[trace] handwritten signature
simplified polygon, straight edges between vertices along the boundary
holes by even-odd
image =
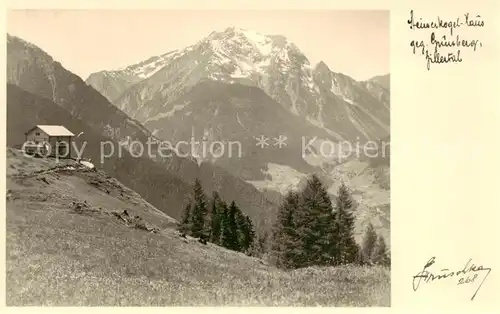
[[[440,280],[450,278],[458,278],[457,285],[470,284],[478,280],[480,272],[486,272],[483,279],[478,286],[471,298],[473,301],[475,297],[491,271],[491,268],[484,267],[481,265],[476,265],[472,263],[472,259],[469,260],[462,269],[454,271],[450,271],[449,269],[441,269],[439,274],[434,274],[428,270],[435,262],[436,258],[432,256],[427,262],[423,268],[420,272],[413,276],[413,290],[416,291],[420,286],[422,282],[427,283],[432,282],[436,280]]]

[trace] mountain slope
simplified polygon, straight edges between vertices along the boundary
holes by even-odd
[[[207,154],[203,154],[201,145],[196,153],[201,159],[212,162],[223,167],[232,173],[246,180],[255,180],[264,178],[261,170],[266,168],[267,163],[286,164],[300,171],[310,173],[315,169],[304,160],[301,150],[302,138],[317,136],[328,138],[329,134],[322,129],[310,124],[291,113],[278,104],[259,88],[236,83],[232,84],[226,84],[218,81],[204,80],[196,85],[188,92],[178,99],[165,106],[166,114],[158,115],[145,121],[144,125],[152,131],[158,138],[166,138],[175,143],[188,140],[193,137],[198,140],[202,140],[207,148]],[[268,137],[267,146],[263,147],[256,146],[257,138],[262,135]],[[277,145],[276,139],[281,136],[287,138],[283,146]],[[212,151],[209,147],[216,147]]]
[[[290,112],[305,119],[310,123],[319,126],[328,132],[335,139],[359,140],[364,141],[386,136],[389,132],[389,115],[388,104],[384,104],[360,83],[347,76],[333,72],[322,62],[314,68],[297,46],[281,35],[268,36],[233,27],[221,32],[213,32],[194,45],[153,58],[138,65],[132,65],[124,69],[115,71],[103,71],[92,75],[87,81],[106,95],[108,86],[104,82],[110,75],[116,78],[114,85],[126,86],[119,97],[114,97],[121,92],[112,93],[109,98],[115,98],[114,104],[132,117],[142,122],[166,114],[168,105],[186,93],[200,81],[207,78],[227,83],[238,83],[259,87],[278,103]],[[140,82],[131,84],[120,77],[131,77]],[[145,73],[142,69],[149,69]]]
[[[376,76],[368,80],[379,85],[386,89],[390,89],[390,74],[385,74],[387,75],[382,75]]]
[[[86,83],[92,86],[99,91],[108,99],[112,102],[117,99],[124,90],[136,83],[155,74],[165,63],[168,59],[169,53],[165,54],[166,55],[152,57],[137,64],[113,71],[103,71],[95,73],[91,73],[86,80]]]
[[[121,76],[132,76],[136,82],[128,84],[113,103],[139,121],[157,136],[164,139],[185,140],[194,136],[198,139],[205,138],[208,145],[217,141],[238,141],[242,143],[244,156],[238,159],[221,157],[205,159],[223,167],[235,175],[248,181],[273,200],[278,200],[288,189],[295,189],[313,172],[328,178],[330,194],[336,194],[336,185],[341,179],[349,183],[349,187],[359,195],[359,216],[357,230],[359,236],[370,220],[389,241],[389,165],[385,166],[385,158],[376,157],[358,160],[355,146],[370,140],[379,143],[390,134],[390,90],[383,84],[389,82],[388,76],[359,82],[346,75],[332,71],[323,61],[313,66],[297,46],[283,36],[268,36],[236,28],[229,28],[222,32],[213,32],[194,45],[165,54],[136,65],[112,72],[101,71],[96,77],[110,75],[119,80]],[[268,136],[270,145],[266,148],[257,147],[255,137]],[[272,145],[280,134],[287,137],[287,147],[279,148]],[[348,141],[352,145],[333,146],[340,140]],[[304,151],[303,146],[312,141],[311,147]]]
[[[146,202],[141,197],[101,171],[94,172],[71,162],[63,165],[39,158],[26,157],[20,152],[9,148],[7,152],[6,247],[6,305],[11,306],[162,306],[251,306],[390,306],[390,270],[375,267],[309,268],[286,272],[277,269],[258,259],[212,245],[203,245],[191,237],[183,239],[172,228],[173,220]]]
[[[370,92],[370,93],[388,108],[390,108],[390,75],[388,74],[383,76],[377,76],[369,80],[360,83]]]
[[[62,121],[71,130],[78,130],[85,133],[75,141],[78,149],[84,148],[84,158],[92,158],[96,165],[105,170],[163,211],[179,220],[182,210],[187,201],[186,197],[191,191],[191,185],[195,178],[199,178],[209,193],[217,189],[225,199],[234,200],[253,218],[259,228],[267,228],[272,220],[274,204],[271,203],[251,185],[230,175],[225,171],[217,167],[204,163],[200,165],[190,159],[177,157],[174,152],[171,158],[155,161],[147,157],[133,157],[125,150],[103,159],[103,164],[99,163],[101,156],[100,143],[109,141],[114,143],[114,147],[118,147],[118,143],[100,134],[82,120],[76,119],[65,110],[49,100],[29,93],[12,84],[7,85],[7,145],[13,147],[21,145],[24,141],[24,132],[35,124],[58,124]]]
[[[103,164],[99,164],[100,156],[100,143],[113,140],[103,136],[85,122],[72,116],[64,109],[47,99],[31,94],[12,84],[7,84],[7,146],[12,147],[21,145],[24,141],[24,132],[36,124],[60,124],[62,120],[65,126],[72,130],[77,130],[85,133],[75,140],[76,146],[79,150],[83,148],[83,157],[92,159],[96,165],[109,173],[140,194],[165,212],[175,217],[179,217],[184,201],[184,195],[190,193],[190,186],[174,174],[167,171],[164,167],[150,159],[145,157],[137,158],[132,157],[125,149],[120,157],[116,154],[105,159]],[[72,156],[76,157],[75,149]],[[117,148],[118,143],[113,141]]]
[[[369,154],[365,157],[363,151],[339,158],[320,155],[322,144],[328,140],[328,133],[322,129],[305,122],[276,103],[259,88],[236,83],[230,84],[208,80],[197,84],[186,94],[169,105],[169,114],[146,121],[145,126],[151,129],[159,137],[167,136],[174,142],[187,141],[193,136],[197,139],[204,139],[205,146],[209,148],[212,143],[223,142],[221,150],[213,153],[220,153],[220,157],[214,159],[214,154],[208,152],[206,160],[222,167],[253,184],[259,190],[266,193],[270,199],[280,201],[280,197],[269,195],[270,191],[284,195],[290,189],[297,189],[305,182],[309,174],[316,173],[323,177],[329,191],[334,196],[337,192],[339,183],[343,181],[350,187],[357,205],[356,214],[356,237],[360,241],[365,227],[370,222],[374,225],[378,233],[385,237],[390,246],[390,222],[389,151],[365,152]],[[280,147],[274,144],[274,140],[269,138],[269,147],[261,148],[256,145],[255,134],[280,135],[287,136],[286,146]],[[306,143],[315,138],[313,153],[303,156],[302,149],[304,138]],[[391,138],[385,138],[376,144],[381,151]],[[238,151],[235,146],[231,149],[229,142],[241,144],[241,157],[237,156]],[[203,155],[201,147],[197,154]]]
[[[98,92],[89,86],[77,76],[63,68],[63,66],[40,48],[17,37],[7,34],[7,82],[18,86],[31,93],[51,100],[69,112],[75,117],[84,121],[97,130],[102,130],[102,134],[119,141],[128,136],[135,139],[145,142],[150,134],[145,128],[112,105]]]
[[[135,83],[140,81],[141,79],[135,76],[120,72],[121,71],[112,71],[108,72],[104,71],[104,72],[93,73],[86,79],[86,83],[93,87],[97,90],[103,95],[111,102],[115,100],[121,93],[124,90]]]

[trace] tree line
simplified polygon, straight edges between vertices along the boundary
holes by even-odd
[[[231,250],[242,252],[250,254],[254,248],[256,234],[253,224],[249,216],[245,215],[233,200],[229,206],[220,196],[218,192],[214,191],[210,201],[202,188],[200,180],[196,179],[193,186],[193,190],[191,199],[184,209],[183,215],[180,223],[177,229],[184,235],[188,235],[200,239],[201,242],[211,242]]]
[[[303,189],[299,191],[289,191],[279,207],[277,218],[269,237],[266,231],[258,238],[251,219],[241,211],[237,204],[233,201],[228,205],[216,191],[209,200],[198,179],[194,182],[192,195],[189,202],[185,208],[178,229],[182,235],[189,235],[199,239],[202,243],[210,242],[228,249],[252,255],[260,256],[267,252],[277,267],[284,269],[293,269],[312,266],[333,266],[345,264],[376,265],[390,266],[390,255],[383,237],[377,234],[373,225],[369,224],[364,234],[361,245],[357,243],[354,236],[355,220],[355,209],[351,194],[344,182],[339,186],[337,195],[333,202],[324,185],[316,175],[312,175]]]
[[[342,183],[339,188],[335,201],[331,200],[326,188],[317,176],[313,175],[309,178],[305,187],[300,191],[289,191],[279,208],[278,215],[272,233],[271,254],[277,267],[285,269],[294,269],[316,265],[325,266],[332,266],[344,264],[378,264],[386,266],[390,265],[389,254],[383,237],[377,235],[372,224],[369,225],[363,238],[362,244],[358,245],[354,237],[355,218],[352,198],[346,185]]]

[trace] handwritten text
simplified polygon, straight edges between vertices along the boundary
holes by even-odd
[[[491,269],[483,266],[474,264],[471,259],[460,269],[453,271],[446,268],[440,270],[439,273],[433,273],[429,270],[431,266],[435,264],[436,257],[432,257],[427,261],[422,270],[413,276],[413,290],[417,291],[423,281],[425,283],[430,283],[437,280],[443,280],[449,278],[457,278],[457,285],[470,284],[479,280],[479,275],[484,272],[484,276],[478,286],[474,294],[472,295],[471,300],[473,300],[491,271]]]
[[[410,46],[414,55],[419,54],[425,57],[427,70],[430,70],[432,64],[459,63],[463,62],[463,58],[462,51],[469,50],[474,52],[483,46],[481,40],[462,38],[459,34],[460,28],[483,28],[485,24],[480,15],[471,16],[470,13],[466,13],[453,19],[445,20],[438,16],[435,20],[425,21],[421,18],[416,18],[413,10],[410,10],[410,17],[407,22],[411,31],[429,31],[430,33],[427,40],[411,40]]]

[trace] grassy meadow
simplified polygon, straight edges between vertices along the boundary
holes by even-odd
[[[46,161],[32,160],[10,151],[7,157],[7,196],[6,301],[8,306],[217,306],[390,306],[390,272],[387,268],[352,266],[299,269],[286,272],[268,265],[265,261],[213,245],[204,245],[191,237],[181,238],[174,229],[175,221],[147,203],[135,193],[99,172],[62,169],[51,169],[52,165]],[[136,228],[121,221],[113,213],[124,211],[143,218],[148,225],[157,227],[160,231],[155,233]],[[75,211],[73,202],[86,202],[88,210]],[[18,171],[26,168],[23,163],[30,162],[30,173]]]

